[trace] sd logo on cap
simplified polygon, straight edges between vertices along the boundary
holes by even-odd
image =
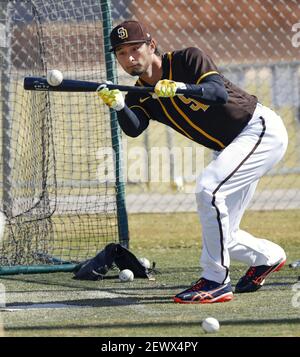
[[[114,51],[117,47],[124,44],[133,43],[150,42],[152,37],[144,25],[136,21],[125,21],[120,24],[113,29],[110,35],[111,47],[110,51]]]

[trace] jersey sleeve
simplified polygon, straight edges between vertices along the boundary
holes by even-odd
[[[190,75],[188,79],[190,83],[200,84],[203,79],[210,75],[220,74],[217,67],[209,56],[198,48],[191,47],[183,51],[182,58],[182,67],[187,70],[184,72]]]
[[[150,115],[147,109],[143,104],[146,97],[150,97],[152,95],[148,94],[143,94],[131,93],[127,93],[125,97],[125,102],[129,109],[133,111],[137,116],[142,115],[143,117],[147,117],[149,121],[151,119]]]
[[[125,105],[124,109],[117,112],[117,116],[119,124],[122,129],[128,136],[135,137],[139,136],[148,126],[149,124],[149,120],[147,116],[142,113],[135,113],[133,110],[129,109],[127,105]]]

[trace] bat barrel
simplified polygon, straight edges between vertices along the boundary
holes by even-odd
[[[24,77],[24,90],[44,91],[48,91],[71,92],[83,92],[96,91],[100,83],[85,81],[74,80],[64,79],[60,85],[56,86],[52,86],[48,83],[46,78],[42,77]]]
[[[89,81],[77,80],[64,79],[60,85],[56,86],[51,86],[47,81],[46,77],[24,77],[24,90],[45,91],[73,92],[92,92],[97,90],[99,86],[103,84],[107,86],[108,89],[118,89],[122,91],[128,91],[142,93],[147,93],[155,91],[153,87],[144,87],[126,86],[122,85],[101,83]]]

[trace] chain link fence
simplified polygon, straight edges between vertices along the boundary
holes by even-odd
[[[111,7],[114,25],[128,19],[136,19],[143,22],[148,26],[162,53],[191,46],[198,47],[209,53],[223,74],[240,87],[257,96],[260,102],[276,110],[284,120],[289,133],[289,147],[283,160],[261,180],[251,205],[251,209],[285,209],[300,208],[300,128],[300,4],[298,0],[255,0],[250,3],[244,0],[111,0]],[[159,212],[196,211],[194,192],[196,178],[211,159],[211,152],[181,136],[171,129],[153,121],[144,134],[134,139],[123,136],[125,167],[124,173],[127,183],[127,207],[130,212]],[[66,76],[74,77],[74,71],[69,64],[69,60],[78,56],[81,79],[96,80],[104,75],[104,63],[99,71],[98,67],[103,60],[102,45],[102,20],[99,8],[100,0],[63,0],[49,7],[49,12],[58,15],[50,21],[57,22],[55,26],[49,28],[49,39],[54,38],[53,45],[54,53],[48,59],[48,66],[58,66]],[[20,32],[19,36],[22,41],[13,50],[19,53],[15,60],[21,62],[26,53],[30,53],[29,61],[37,49],[28,49],[27,33]],[[132,84],[136,81],[118,67],[118,79],[120,84]],[[8,46],[5,42],[5,22],[0,20],[0,47],[5,50]],[[92,163],[86,173],[96,170],[97,162],[96,155],[92,155]],[[80,179],[77,185],[92,184],[91,180]],[[79,146],[81,151],[91,137],[90,134]],[[70,133],[65,136],[65,141],[75,137]],[[3,99],[0,105],[2,109],[6,104]],[[60,181],[58,176],[58,187],[64,185]],[[73,19],[70,23],[66,23],[67,18]],[[39,0],[38,4],[47,2]],[[49,48],[49,40],[45,45]],[[6,81],[2,81],[4,89]],[[27,74],[25,70],[22,76]],[[94,105],[98,109],[98,103]]]
[[[283,160],[261,180],[250,208],[255,209],[291,209],[300,208],[300,87],[300,4],[298,0],[256,0],[251,2],[231,0],[126,0],[112,2],[112,12],[115,25],[124,20],[135,19],[145,23],[158,43],[158,47],[162,53],[191,46],[198,47],[209,53],[223,74],[233,82],[250,93],[256,95],[261,103],[272,108],[280,114],[286,124],[289,135],[289,147]],[[211,158],[211,152],[191,142],[165,126],[153,122],[144,134],[138,138],[124,138],[124,151],[128,183],[127,188],[127,205],[129,212],[159,212],[196,211],[196,206],[193,193],[196,179]],[[135,80],[118,68],[119,83],[133,84]]]

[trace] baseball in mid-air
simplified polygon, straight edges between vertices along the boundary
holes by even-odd
[[[134,275],[132,271],[128,269],[126,269],[122,270],[119,274],[119,280],[123,282],[130,282],[134,280]]]
[[[149,260],[147,258],[143,257],[138,259],[141,264],[147,269],[149,269],[151,265]]]
[[[212,317],[207,317],[209,318],[204,319],[202,323],[202,327],[204,331],[208,333],[212,333],[216,332],[220,329],[220,325],[217,319],[216,319]]]
[[[63,80],[63,75],[61,71],[55,69],[47,72],[47,81],[49,85],[53,86],[57,86],[61,84]]]

